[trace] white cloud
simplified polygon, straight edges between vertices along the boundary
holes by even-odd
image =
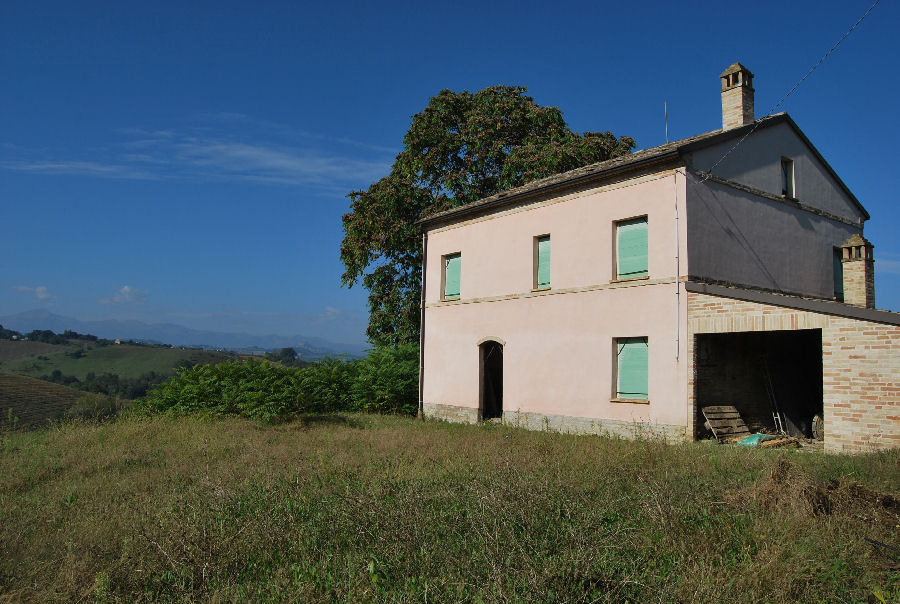
[[[31,294],[36,301],[46,301],[51,299],[54,297],[46,286],[42,286],[30,287],[22,285],[19,285],[12,288],[18,292]]]
[[[92,161],[41,161],[14,160],[0,162],[0,166],[9,170],[48,174],[90,176],[107,178],[130,179],[137,179],[141,180],[152,179],[153,175],[146,171],[125,165],[109,164]]]
[[[113,294],[112,296],[100,299],[100,303],[105,304],[131,304],[143,302],[147,297],[147,292],[137,289],[128,285],[124,285]]]
[[[267,121],[236,113],[200,115],[189,127],[181,129],[122,128],[115,131],[120,140],[101,149],[83,150],[80,157],[47,157],[37,150],[9,149],[0,155],[0,169],[46,174],[91,176],[97,178],[147,180],[239,180],[267,184],[309,186],[342,195],[376,180],[389,172],[395,150],[347,139],[302,131],[287,125]]]
[[[326,305],[324,311],[315,316],[310,322],[312,325],[318,325],[338,320],[344,317],[343,311]]]
[[[207,175],[227,178],[269,183],[303,185],[322,185],[342,183],[358,179],[369,181],[375,180],[389,171],[389,164],[385,162],[376,162],[331,155],[311,149],[283,148],[264,144],[252,144],[234,141],[193,138],[176,143],[174,150],[180,165],[194,166]]]

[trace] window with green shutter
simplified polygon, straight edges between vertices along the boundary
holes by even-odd
[[[833,268],[834,296],[837,301],[844,301],[843,280],[842,248],[833,248]]]
[[[616,223],[617,247],[617,279],[628,279],[648,276],[648,225],[647,216],[636,219]]]
[[[535,259],[534,282],[535,289],[543,289],[550,288],[550,235],[545,235],[534,238],[534,255]]]
[[[460,296],[460,282],[461,254],[457,253],[455,254],[447,255],[443,257],[443,278],[444,286],[443,299],[458,299]]]
[[[616,398],[627,399],[648,399],[648,338],[644,337],[637,338],[616,338],[616,350],[617,358],[616,362],[617,374]]]

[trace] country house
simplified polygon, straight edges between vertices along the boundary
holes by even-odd
[[[786,432],[810,436],[815,424],[823,425],[826,451],[857,451],[900,446],[900,314],[875,309],[873,247],[862,234],[870,215],[791,118],[785,113],[754,119],[753,73],[737,62],[721,74],[722,128],[547,178],[423,219],[424,261],[421,409],[426,416],[470,423],[498,418],[504,422],[536,429],[693,439],[708,436],[700,409],[708,405],[735,405],[752,429],[774,429],[773,407],[778,409]]]

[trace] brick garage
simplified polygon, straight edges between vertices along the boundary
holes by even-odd
[[[694,418],[693,435],[702,432],[697,420],[697,336],[745,332],[779,332],[820,330],[821,335],[822,406],[825,422],[825,450],[831,452],[861,452],[900,446],[900,314],[820,300],[814,300],[729,287],[688,282],[689,388],[690,417]]]

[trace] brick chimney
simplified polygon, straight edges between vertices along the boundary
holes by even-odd
[[[745,67],[738,62],[731,64],[720,76],[722,85],[721,91],[722,109],[722,129],[726,130],[754,122],[754,90],[752,86],[753,74]]]
[[[844,303],[869,308],[875,308],[873,247],[871,243],[859,234],[854,234],[841,245],[844,299]]]

